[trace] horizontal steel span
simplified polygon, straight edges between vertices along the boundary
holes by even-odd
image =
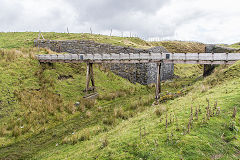
[[[74,63],[81,63],[85,62],[92,63],[162,63],[160,62],[167,63],[173,63],[178,64],[176,63],[185,64],[232,64],[239,60],[240,60],[240,53],[139,53],[135,54],[131,53],[127,54],[124,53],[120,54],[110,53],[112,54],[101,54],[95,53],[97,54],[57,54],[37,55],[36,58],[41,62],[47,62],[51,63],[55,62]]]

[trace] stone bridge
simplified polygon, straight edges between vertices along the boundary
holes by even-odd
[[[156,47],[149,49],[138,49],[130,47],[114,46],[115,45],[97,43],[93,41],[83,40],[46,40],[35,40],[34,43],[36,47],[47,48],[58,53],[63,52],[74,54],[93,54],[100,53],[98,54],[113,53],[117,54],[124,53],[152,53],[150,52],[158,53],[162,52],[167,53],[168,51],[163,47]],[[138,63],[126,64],[115,63],[107,65],[112,72],[122,77],[127,79],[133,83],[139,83],[145,85],[155,83],[157,72],[156,73],[157,67],[156,63]],[[164,80],[172,79],[174,76],[174,64],[162,64],[161,71],[161,79]]]

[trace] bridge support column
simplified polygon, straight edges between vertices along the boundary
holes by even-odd
[[[161,85],[161,63],[157,63],[157,73],[156,88],[156,96],[155,97],[156,101],[160,99]]]
[[[86,82],[86,89],[85,90],[86,92],[91,91],[93,90],[94,92],[95,88],[95,85],[93,71],[93,63],[87,63],[87,67]],[[91,80],[92,86],[90,89],[89,84]]]

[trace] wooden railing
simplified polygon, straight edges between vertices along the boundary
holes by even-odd
[[[112,53],[110,54],[99,54],[95,53],[97,54],[56,54],[36,55],[37,59],[41,62],[54,62],[77,63],[87,62],[94,63],[161,63],[159,62],[168,63],[172,63],[193,64],[232,64],[239,60],[240,60],[240,53],[140,53],[132,54],[134,53],[124,54],[125,53],[119,54]]]

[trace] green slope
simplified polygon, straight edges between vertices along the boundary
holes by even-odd
[[[100,35],[96,34],[80,33],[71,33],[69,34],[65,33],[45,32],[41,34],[43,35],[45,39],[56,40],[92,40],[99,43],[106,43],[114,45],[122,46],[126,46],[138,48],[148,48],[152,45],[138,38],[132,37],[121,37]],[[0,48],[12,48],[33,47],[34,43],[33,44],[34,40],[38,38],[39,33],[35,32],[15,32],[1,33],[0,31]]]
[[[102,43],[106,43],[114,45],[132,47],[139,48],[143,48],[145,49],[157,46],[161,46],[165,47],[168,51],[173,52],[182,53],[187,52],[200,53],[205,52],[205,45],[201,43],[196,42],[174,41],[151,42],[147,42],[141,39],[132,37],[123,37],[107,36],[95,34],[79,33],[73,33],[69,34],[65,33],[45,32],[44,31],[43,35],[45,39],[58,40],[70,40],[74,39],[79,40],[92,40],[96,42]],[[1,33],[0,31],[0,48],[10,49],[13,48],[32,48],[34,45],[33,41],[37,38],[39,33],[35,32],[17,32]],[[201,66],[197,65],[186,65],[176,64],[175,67],[175,74],[180,77],[184,77],[199,76],[201,71]]]
[[[196,42],[180,41],[162,41],[158,42],[151,42],[150,44],[154,46],[163,46],[168,49],[169,52],[178,53],[189,53],[187,52],[194,53],[204,53],[205,51],[205,44]]]
[[[139,38],[131,37],[121,37],[100,35],[96,34],[78,33],[69,33],[71,34],[63,33],[47,32],[43,32],[42,35],[43,35],[45,39],[56,40],[92,40],[99,43],[106,43],[114,45],[123,46],[133,47],[138,48],[148,48],[156,46],[163,46],[171,52],[200,52],[198,53],[204,52],[204,49],[205,45],[201,43],[196,42],[174,41],[151,42],[147,42]],[[0,48],[23,48],[33,47],[34,45],[34,39],[37,39],[39,33],[35,32],[10,32],[6,33],[0,32]]]
[[[238,110],[236,118],[232,118],[234,107],[239,110],[240,102],[240,61],[234,65],[227,68],[219,68],[214,74],[203,80],[191,86],[191,90],[186,96],[172,100],[158,106],[148,108],[143,112],[128,120],[124,121],[114,128],[106,132],[93,137],[89,140],[82,142],[80,141],[75,144],[65,144],[50,147],[51,149],[42,151],[33,157],[33,159],[121,159],[240,159],[240,135],[238,130],[240,126],[239,122],[240,116]],[[208,121],[206,113],[206,108],[208,105],[206,99],[210,100],[210,116]],[[188,126],[191,115],[191,106],[193,109],[193,118],[191,128],[188,134]],[[155,115],[156,110],[161,112],[162,116]],[[198,120],[196,117],[196,106],[198,110]],[[168,126],[166,129],[166,114],[168,121]],[[216,113],[220,107],[220,114]],[[216,109],[214,106],[217,101]]]
[[[52,52],[48,50],[33,48],[33,41],[39,33],[24,32],[26,33],[0,33],[0,48],[0,52],[0,159],[123,159],[156,159],[160,158],[171,159],[194,159],[212,159],[216,158],[229,159],[237,159],[239,155],[239,134],[236,130],[239,126],[239,114],[235,120],[231,118],[234,106],[239,106],[239,71],[239,63],[229,67],[218,67],[214,74],[204,80],[195,80],[201,75],[202,67],[198,65],[175,65],[175,73],[179,78],[163,83],[163,94],[162,99],[166,102],[158,106],[152,106],[154,95],[154,86],[144,86],[137,84],[132,84],[126,80],[115,75],[102,66],[94,65],[95,78],[99,97],[96,101],[84,100],[85,74],[85,64],[53,64],[53,66],[41,65],[33,58],[35,54],[47,54]],[[198,43],[173,41],[153,43],[148,43],[139,39],[131,38],[111,37],[98,35],[82,34],[42,33],[46,39],[88,39],[103,43],[144,48],[161,45],[165,47],[172,52],[200,52],[204,51],[204,45]],[[211,108],[217,99],[222,114],[210,118],[210,120],[203,120],[207,103],[205,98],[210,98]],[[196,106],[201,106],[201,115],[199,112],[199,120],[193,120],[193,125],[190,133],[186,134],[190,113],[191,104],[194,111]],[[166,114],[168,112],[168,123],[171,114],[177,116],[178,124],[176,119],[165,128]],[[76,101],[80,102],[79,106],[74,105]],[[183,96],[174,100],[166,101],[172,99]]]
[[[232,48],[239,49],[240,49],[240,43],[239,42],[237,43],[231,44],[229,45],[225,44],[221,44],[219,45]]]
[[[53,66],[41,65],[33,58],[34,54],[51,52],[44,49],[39,50],[35,48],[26,49],[0,50],[0,110],[1,108],[0,117],[0,159],[6,156],[15,159],[19,157],[31,156],[35,152],[42,146],[36,145],[31,147],[23,145],[29,142],[29,138],[34,143],[45,143],[46,146],[53,141],[59,140],[59,136],[64,136],[70,132],[75,128],[81,128],[88,127],[92,125],[102,124],[103,117],[106,117],[106,123],[118,124],[118,121],[111,117],[108,119],[109,114],[124,101],[130,106],[130,102],[126,101],[124,97],[132,98],[132,102],[137,102],[136,105],[143,105],[152,103],[153,98],[151,94],[151,89],[137,84],[133,84],[128,81],[113,74],[101,66],[95,65],[94,68],[97,90],[99,94],[99,100],[95,101],[87,101],[81,98],[86,94],[83,92],[85,85],[85,71],[86,69],[84,64],[54,64]],[[62,127],[60,133],[55,139],[49,136],[49,132],[52,133],[58,126]],[[75,126],[68,125],[72,130],[66,129],[64,123],[76,118]],[[127,108],[122,113],[127,118],[132,116],[134,112]],[[97,112],[96,107],[107,112]],[[80,101],[80,106],[75,106],[74,103]],[[44,139],[34,139],[40,135]],[[140,95],[144,95],[140,101],[138,100]],[[23,152],[19,152],[20,146]],[[23,149],[22,145],[28,148]],[[109,128],[105,127],[106,131]]]
[[[124,120],[133,117],[137,114],[142,112],[153,103],[154,93],[154,88],[137,84],[133,84],[126,80],[115,75],[102,66],[94,65],[94,71],[97,89],[100,97],[95,101],[88,101],[81,98],[86,94],[83,92],[85,85],[85,74],[86,66],[83,64],[65,64],[57,63],[50,66],[46,64],[41,65],[33,58],[35,54],[47,54],[52,52],[46,49],[28,48],[22,49],[1,49],[0,52],[0,92],[0,106],[1,110],[0,119],[0,158],[21,159],[29,158],[41,151],[56,145],[64,143],[75,143],[80,139],[89,138],[112,129]],[[168,82],[164,83],[163,88],[164,93],[180,91],[181,87],[190,83],[195,83],[191,78],[173,80],[177,83]],[[77,137],[68,137],[72,132],[77,132]],[[80,107],[73,104],[78,101],[80,102]],[[165,96],[165,99],[171,98],[174,96]],[[86,136],[83,135],[87,132]]]
[[[58,143],[75,143],[80,139],[86,139],[81,135],[87,132],[87,137],[93,137],[103,132],[106,132],[116,126],[122,121],[134,116],[143,111],[153,102],[154,94],[154,89],[150,86],[142,86],[138,84],[132,84],[128,81],[115,75],[102,66],[95,65],[94,70],[99,97],[97,101],[89,101],[83,100],[85,83],[85,71],[86,69],[84,64],[54,64],[53,66],[41,65],[34,58],[34,54],[47,54],[52,52],[46,49],[42,49],[32,48],[30,44],[29,47],[23,48],[9,49],[0,49],[0,110],[1,108],[0,117],[0,158],[21,159],[29,158],[36,154],[41,150],[54,146]],[[194,83],[193,79],[188,78],[175,80],[173,81],[177,83],[165,82],[163,88],[164,94],[168,92],[177,92],[182,86],[190,83]],[[77,137],[67,137],[73,132],[77,132]],[[80,106],[74,106],[75,101],[80,101]],[[165,96],[165,100],[173,96]],[[6,43],[4,48],[8,48]],[[29,33],[20,33],[23,34],[31,34]]]

